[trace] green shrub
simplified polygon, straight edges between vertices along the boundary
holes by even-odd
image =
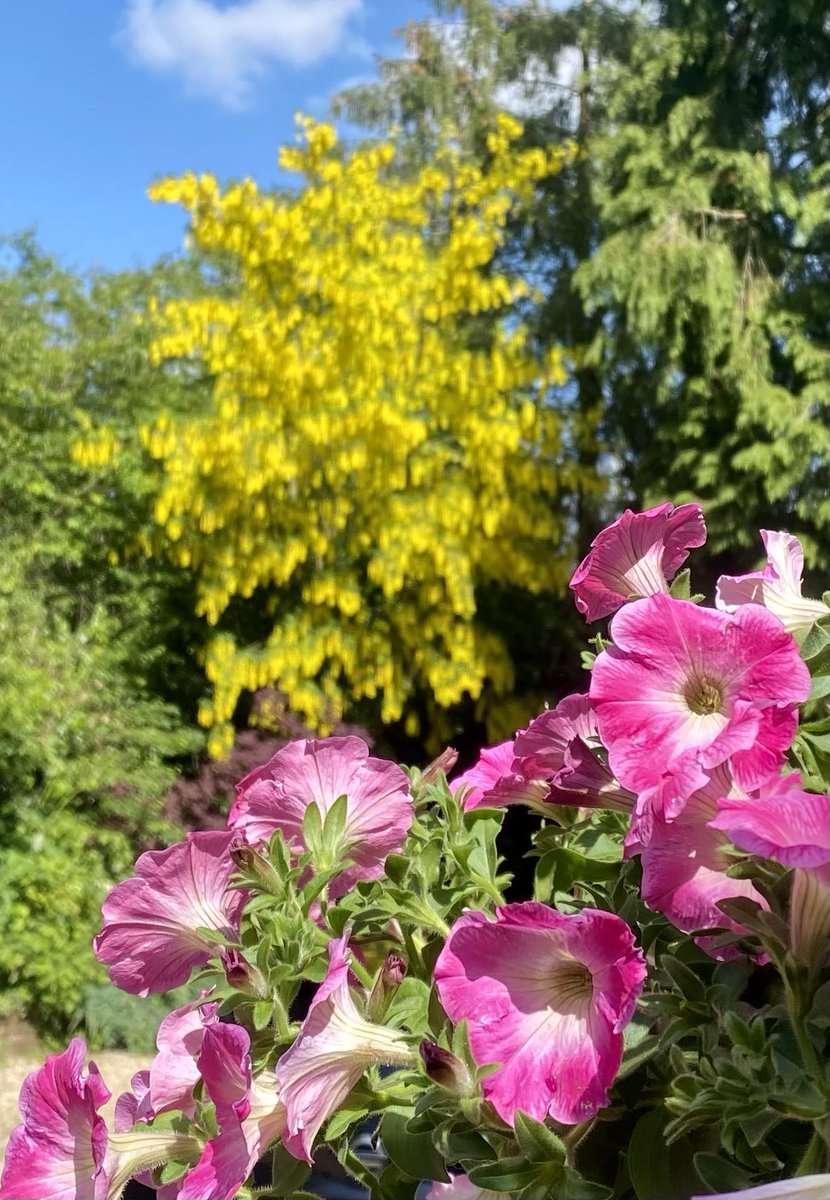
[[[83,1031],[91,1050],[123,1049],[132,1053],[148,1055],[148,1061],[155,1052],[158,1027],[166,1014],[197,996],[193,988],[181,988],[173,992],[141,998],[119,990],[110,984],[92,986],[86,990],[76,1013],[77,1027]]]
[[[54,813],[46,823],[30,812],[22,814],[4,849],[0,874],[0,992],[4,993],[4,1009],[16,1009],[42,1036],[59,1038],[64,1035],[87,989],[106,980],[105,970],[95,959],[90,942],[100,926],[100,906],[112,882],[111,863],[124,863],[130,849],[123,835],[102,830],[70,812]]]

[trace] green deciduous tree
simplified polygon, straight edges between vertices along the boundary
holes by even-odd
[[[146,521],[156,483],[151,460],[127,454],[113,467],[91,473],[74,460],[73,449],[86,421],[124,427],[165,405],[185,404],[190,381],[166,378],[149,364],[150,332],[137,321],[151,286],[154,294],[192,285],[191,267],[161,266],[149,271],[82,278],[63,270],[25,237],[7,241],[0,279],[0,442],[0,543],[3,553],[0,610],[0,917],[5,934],[0,955],[0,991],[47,1033],[65,1030],[87,986],[102,976],[90,947],[108,883],[128,871],[136,851],[178,835],[162,817],[162,800],[177,775],[177,765],[196,751],[203,741],[187,716],[186,679],[198,694],[198,674],[191,657],[186,582],[139,556],[122,562],[110,557],[111,546],[133,542]]]

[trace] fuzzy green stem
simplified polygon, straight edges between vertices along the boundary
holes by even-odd
[[[830,1101],[830,1089],[825,1066],[822,1062],[806,1031],[805,1020],[808,1007],[804,1000],[803,991],[797,981],[793,981],[787,972],[783,976],[785,988],[786,1004],[792,1028],[805,1068],[826,1100]]]
[[[354,954],[350,959],[350,969],[363,985],[370,991],[374,983],[371,975]]]

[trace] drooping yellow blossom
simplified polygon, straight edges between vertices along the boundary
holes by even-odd
[[[526,284],[492,268],[512,208],[541,178],[559,168],[567,150],[518,152],[512,145],[520,129],[505,117],[491,135],[487,169],[463,163],[450,143],[416,177],[400,178],[391,145],[372,145],[341,157],[333,128],[304,119],[300,144],[281,153],[281,166],[304,176],[304,189],[289,197],[260,192],[249,179],[223,191],[211,176],[165,179],[150,190],[153,199],[181,203],[189,212],[197,245],[238,259],[239,289],[161,308],[165,331],[154,348],[158,361],[198,356],[215,379],[212,408],[183,419],[164,417],[143,432],[145,446],[164,468],[155,514],[173,560],[197,573],[200,613],[218,628],[232,600],[241,597],[273,614],[273,629],[263,644],[243,645],[219,630],[207,650],[206,672],[214,693],[200,714],[217,754],[227,747],[231,717],[241,693],[276,683],[310,724],[323,727],[355,699],[377,700],[381,719],[417,728],[416,699],[444,709],[465,695],[506,694],[513,685],[511,662],[499,637],[476,621],[476,587],[489,580],[536,590],[561,588],[567,566],[560,495],[570,482],[559,468],[562,424],[551,402],[551,387],[565,381],[558,354],[539,360],[515,314],[514,301],[529,293]],[[476,314],[491,316],[478,329]]]

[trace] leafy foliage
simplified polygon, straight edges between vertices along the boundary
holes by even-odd
[[[124,456],[116,478],[91,473],[73,459],[72,446],[79,434],[78,413],[125,422],[176,395],[150,365],[147,333],[136,322],[136,310],[151,279],[156,292],[184,275],[174,269],[80,280],[42,255],[29,237],[8,245],[8,266],[0,275],[0,333],[5,351],[0,373],[0,434],[7,450],[0,463],[0,532],[5,560],[0,596],[0,816],[5,834],[0,854],[0,904],[6,935],[0,957],[0,982],[5,1004],[20,1006],[42,1033],[64,1033],[86,988],[103,978],[89,945],[100,923],[100,903],[114,879],[128,871],[137,850],[175,838],[175,828],[162,817],[162,801],[176,776],[176,765],[199,748],[202,740],[170,698],[180,698],[188,651],[180,581],[141,560],[125,564],[108,559],[112,543],[125,544],[142,525],[153,486],[151,463]]]
[[[591,138],[600,237],[592,257],[581,264],[576,279],[587,301],[605,314],[589,352],[602,374],[610,401],[608,422],[635,494],[647,501],[658,496],[705,499],[713,554],[744,543],[754,525],[779,528],[796,516],[809,561],[826,564],[827,489],[828,343],[826,302],[815,285],[827,268],[828,131],[815,114],[828,95],[823,63],[829,48],[822,6],[809,5],[796,16],[786,3],[735,4],[725,19],[722,5],[669,3],[659,6],[656,22],[643,17],[628,60],[602,82],[609,122]]]
[[[0,990],[3,994],[3,1007],[21,1012],[42,1035],[64,1036],[88,987],[105,982],[105,973],[92,954],[91,941],[100,924],[100,907],[115,874],[129,869],[130,844],[121,834],[103,832],[91,822],[68,811],[51,815],[46,832],[41,814],[24,814],[3,846],[0,891],[0,916],[5,934],[0,945]]]
[[[827,326],[828,222],[827,32],[825,7],[817,2],[794,7],[779,0],[729,5],[669,0],[659,4],[574,3],[564,9],[531,0],[506,8],[492,0],[433,0],[439,22],[427,20],[406,28],[407,54],[381,62],[381,81],[353,89],[335,102],[336,109],[374,128],[399,120],[413,161],[428,155],[442,121],[453,121],[465,130],[464,147],[472,163],[486,159],[481,129],[501,103],[523,115],[525,146],[544,146],[571,134],[582,152],[563,172],[542,182],[511,228],[502,253],[540,289],[526,305],[525,318],[543,346],[557,341],[573,351],[572,387],[563,407],[570,406],[578,461],[612,477],[615,495],[642,507],[669,498],[706,502],[712,579],[736,545],[749,548],[752,528],[788,526],[801,534],[810,565],[827,570]],[[581,551],[602,497],[578,492]]]

